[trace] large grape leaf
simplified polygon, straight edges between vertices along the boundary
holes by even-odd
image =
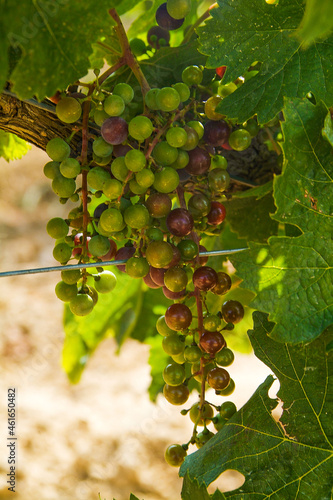
[[[100,0],[96,9],[96,2],[92,0],[87,0],[83,2],[71,2],[64,0],[57,2],[51,2],[47,0],[23,0],[19,2],[11,3],[2,0],[2,35],[0,39],[1,68],[0,81],[0,89],[4,86],[5,81],[9,78],[13,85],[13,91],[21,98],[28,98],[34,95],[40,100],[47,96],[51,96],[59,89],[65,88],[71,83],[84,76],[89,68],[89,57],[92,52],[92,44],[108,33],[113,23],[108,11],[114,4],[108,0]],[[9,46],[21,48],[21,55],[12,73],[8,76],[8,61],[6,56]],[[134,7],[134,1],[127,3]]]
[[[207,66],[215,68],[225,64],[227,68],[224,78],[225,84],[244,74],[256,60],[262,63],[259,73],[239,87],[235,92],[224,99],[218,107],[219,111],[231,118],[236,118],[241,122],[256,114],[260,123],[265,123],[274,117],[283,107],[283,97],[304,97],[309,91],[313,92],[318,100],[322,99],[330,107],[333,103],[333,37],[329,38],[313,45],[304,51],[301,44],[293,35],[300,22],[304,12],[304,4],[297,0],[280,0],[277,5],[268,5],[264,0],[218,0],[219,7],[211,11],[212,19],[208,20],[205,26],[199,29],[201,51],[209,56]]]
[[[259,387],[250,399],[204,447],[187,457],[180,470],[181,477],[187,473],[191,479],[197,479],[199,485],[209,485],[224,471],[230,469],[236,470],[245,476],[245,483],[236,490],[219,495],[213,498],[231,498],[235,500],[283,499],[306,498],[328,500],[332,498],[333,442],[333,425],[330,413],[333,401],[332,373],[333,369],[333,350],[327,351],[327,347],[333,338],[333,329],[328,329],[315,341],[306,345],[292,346],[275,342],[268,336],[274,325],[268,321],[265,314],[257,312],[254,316],[254,330],[249,332],[250,339],[257,357],[270,367],[280,381],[280,389],[277,395],[283,403],[283,413],[278,422],[271,415],[279,400],[268,397],[268,391],[274,379],[270,375]],[[196,497],[189,495],[187,489],[183,489],[182,499],[189,500]],[[193,490],[196,485],[192,484],[185,487]]]
[[[286,102],[285,113],[285,121],[282,125],[284,137],[283,149],[285,158],[283,174],[277,177],[274,182],[275,202],[277,209],[274,218],[280,222],[292,224],[301,230],[302,234],[296,237],[270,237],[268,245],[250,244],[250,250],[230,257],[244,285],[258,295],[251,304],[254,308],[270,313],[270,319],[277,323],[271,334],[273,338],[282,342],[294,342],[309,341],[317,337],[327,325],[333,322],[333,295],[332,291],[333,271],[333,244],[332,240],[333,222],[333,193],[332,189],[333,165],[332,147],[321,135],[328,109],[322,104],[314,105],[307,100],[296,100]]]
[[[333,30],[333,4],[331,0],[307,0],[306,3],[305,13],[297,33],[298,38],[307,45],[308,45],[319,39],[324,38]]]

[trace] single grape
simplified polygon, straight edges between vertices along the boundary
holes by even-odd
[[[99,137],[94,140],[92,147],[93,148],[93,152],[98,156],[103,158],[108,157],[112,154],[113,150],[113,146],[112,145],[107,143],[102,137]]]
[[[215,226],[220,224],[224,221],[226,214],[226,210],[224,206],[220,202],[214,201],[213,201],[211,205],[211,209],[207,216],[207,222],[209,225],[213,225]]]
[[[105,255],[101,256],[101,260],[105,262],[112,260],[115,256],[117,252],[117,245],[115,241],[111,239],[109,239],[110,244],[110,248],[108,252]]]
[[[167,216],[171,209],[172,205],[171,199],[167,194],[159,193],[155,193],[150,195],[147,199],[145,203],[150,215],[155,218],[161,218]]]
[[[193,285],[201,291],[207,291],[213,288],[217,283],[218,277],[216,272],[213,268],[206,266],[197,268],[193,275]]]
[[[187,362],[192,363],[196,363],[201,360],[200,359],[203,353],[202,352],[200,348],[196,345],[192,345],[190,346],[186,346],[184,352],[184,357]]]
[[[235,300],[231,300],[224,302],[224,303],[222,307],[222,316],[223,318],[226,323],[231,323],[236,324],[240,322],[243,318],[244,316],[244,309],[241,303]]]
[[[177,301],[185,297],[187,292],[186,293],[186,289],[183,290],[179,292],[173,292],[169,290],[166,286],[163,286],[162,289],[164,296],[169,299],[173,301]]]
[[[71,257],[72,253],[72,249],[67,243],[63,242],[61,243],[56,244],[53,250],[53,256],[56,260],[62,264],[66,264]]]
[[[234,359],[234,354],[229,348],[225,347],[217,353],[215,357],[215,360],[218,365],[223,366],[229,366],[233,363]]]
[[[251,134],[245,129],[239,129],[232,132],[229,137],[229,144],[232,148],[234,150],[239,151],[243,151],[248,148],[251,144],[252,138]]]
[[[189,161],[185,169],[189,174],[194,175],[201,175],[209,170],[211,161],[209,153],[205,150],[199,147],[196,147],[188,152],[189,156]]]
[[[191,8],[191,0],[167,0],[167,10],[170,16],[174,18],[175,19],[181,19],[183,18],[190,12]]]
[[[87,176],[87,181],[90,187],[96,190],[103,190],[105,183],[109,180],[111,179],[110,174],[107,170],[103,168],[98,166],[99,167],[94,167],[89,170]]]
[[[100,235],[94,235],[90,240],[88,244],[88,249],[91,255],[96,257],[100,257],[104,255],[108,252],[110,248],[110,244],[109,239],[104,236]]]
[[[195,258],[198,254],[199,248],[198,250],[198,246],[192,239],[189,239],[185,240],[181,240],[177,246],[180,251],[181,255],[181,257],[185,260],[191,260]]]
[[[119,116],[124,112],[125,108],[125,103],[123,99],[118,95],[109,95],[105,100],[103,104],[104,110],[109,116]]]
[[[217,283],[215,286],[212,290],[213,293],[218,295],[222,295],[226,293],[230,290],[232,283],[230,276],[226,273],[222,272],[217,272],[218,278]]]
[[[127,274],[133,278],[142,278],[148,274],[149,272],[149,265],[146,259],[142,257],[137,257],[133,256],[127,260],[125,268]]]
[[[158,164],[162,166],[166,166],[170,165],[176,161],[178,156],[178,151],[176,147],[173,147],[165,141],[160,141],[162,142],[157,143],[153,150],[152,156]]]
[[[175,148],[179,148],[185,145],[187,141],[187,134],[185,130],[183,128],[179,127],[173,127],[167,130],[166,137],[167,143],[171,146]]]
[[[149,272],[148,274],[147,274],[147,275],[143,277],[143,280],[144,282],[148,287],[152,289],[156,289],[161,288],[160,286],[155,283],[152,279]]]
[[[187,386],[183,384],[176,386],[171,386],[167,384],[163,387],[163,394],[165,398],[170,404],[177,405],[183,405],[188,400],[189,394],[189,390]]]
[[[187,151],[180,149],[178,149],[178,155],[176,161],[170,165],[172,168],[176,169],[176,170],[185,168],[189,162],[189,156]]]
[[[200,339],[200,347],[206,352],[210,354],[214,355],[219,351],[225,346],[225,342],[224,338],[220,332],[214,331],[216,332],[204,331]]]
[[[125,161],[126,167],[130,170],[134,172],[138,172],[145,168],[146,164],[146,159],[144,154],[141,150],[132,149],[126,153],[125,157]]]
[[[169,364],[164,368],[163,375],[164,382],[171,386],[176,386],[181,384],[185,381],[186,377],[185,370],[181,365],[175,364],[171,363],[173,364]]]
[[[147,189],[144,187],[143,187],[137,183],[136,178],[135,180],[134,178],[129,181],[129,186],[130,190],[133,194],[140,195],[144,194],[145,193]]]
[[[53,179],[52,184],[52,188],[53,190],[59,197],[64,198],[69,198],[75,193],[76,189],[76,184],[74,179],[70,179],[66,178],[60,174],[59,174]]]
[[[126,180],[129,173],[129,171],[127,167],[125,162],[125,158],[123,156],[119,156],[121,157],[118,157],[112,162],[111,167],[111,172],[114,177],[118,180],[122,182]]]
[[[57,162],[60,162],[64,160],[69,157],[70,151],[70,146],[63,139],[56,137],[55,137],[48,142],[46,146],[46,152],[51,159]]]
[[[133,100],[134,96],[134,91],[132,87],[126,83],[117,83],[113,90],[113,95],[120,96],[123,100],[125,104],[128,104]],[[139,41],[143,43],[145,50],[145,45],[143,41]]]
[[[60,165],[59,169],[61,174],[62,175],[67,178],[75,178],[79,175],[81,171],[81,167],[79,162],[76,159],[72,158],[67,158],[61,162]]]
[[[104,122],[110,116],[103,110],[105,109],[98,109],[96,108],[93,115],[94,121],[100,128]]]
[[[228,372],[223,368],[217,367],[215,367],[208,372],[207,377],[207,381],[210,386],[214,389],[219,391],[225,389],[228,385],[230,380],[230,376]]]
[[[170,267],[166,272],[164,276],[164,284],[170,291],[174,292],[178,292],[183,291],[186,287],[188,280],[186,272],[182,268],[178,267]]]
[[[164,167],[163,169],[155,173],[155,180],[153,186],[159,193],[166,193],[164,194],[170,193],[178,187],[179,183],[179,176],[176,170],[171,167]]]
[[[50,219],[46,227],[47,232],[51,237],[55,239],[59,239],[63,238],[67,236],[69,227],[65,220],[59,217],[55,217],[55,218]]]
[[[196,148],[199,142],[199,136],[196,130],[193,128],[187,125],[185,125],[184,130],[186,131],[187,135],[187,140],[184,146],[182,146],[182,149],[186,151],[190,151]]]
[[[71,311],[74,315],[81,316],[85,316],[89,314],[93,309],[95,304],[94,305],[94,301],[90,295],[86,294],[77,294],[69,303],[69,307]]]
[[[221,417],[223,417],[227,419],[231,418],[237,411],[236,405],[232,402],[230,401],[226,401],[221,405],[220,412]]]
[[[127,139],[128,135],[128,126],[126,122],[123,118],[116,116],[118,117],[111,117],[106,119],[103,123],[101,127],[101,134],[104,140],[108,143],[113,145],[117,145],[123,143]]]
[[[110,271],[105,270],[94,277],[95,282],[94,283],[95,289],[100,293],[109,293],[115,288],[117,281],[115,274]]]
[[[211,159],[211,169],[219,168],[226,169],[228,165],[226,158],[222,156],[217,154],[218,155],[214,155]]]
[[[180,97],[180,102],[184,102],[188,100],[190,97],[190,91],[189,86],[182,82],[179,82],[171,86],[178,92],[178,93]]]
[[[223,98],[231,94],[232,93],[236,90],[237,90],[237,86],[235,83],[231,82],[229,84],[223,85],[219,85],[218,90],[218,94]]]
[[[75,270],[70,269],[69,270],[65,270],[61,271],[61,275],[62,281],[66,283],[67,284],[72,285],[77,283],[81,277],[81,271],[78,269],[73,269]]]
[[[204,317],[203,323],[204,329],[210,332],[213,332],[217,330],[221,325],[221,320],[217,315],[209,314],[208,315]]]
[[[196,439],[196,445],[199,449],[205,445],[213,436],[214,438],[214,433],[207,429],[204,429],[203,431],[197,434]]]
[[[73,97],[64,97],[56,104],[56,113],[59,119],[65,123],[73,123],[77,121],[81,116],[82,112],[82,108],[78,100]]]
[[[152,110],[157,110],[158,108],[158,106],[156,100],[157,93],[159,92],[159,89],[155,88],[151,89],[150,89],[145,96],[145,102],[148,108]]]
[[[180,96],[176,89],[169,87],[165,87],[160,89],[156,96],[156,103],[159,109],[166,112],[170,112],[176,110],[180,103]]]
[[[95,163],[99,166],[105,166],[109,164],[112,158],[112,154],[108,155],[110,156],[103,157],[97,156],[94,152],[93,154],[93,159],[94,163]]]
[[[155,16],[157,24],[162,28],[169,31],[174,30],[175,30],[181,27],[184,21],[183,17],[180,19],[176,19],[171,16],[168,12],[167,7],[167,3],[164,3],[160,5],[156,11],[156,15]]]
[[[166,354],[170,355],[170,356],[174,355],[178,355],[184,351],[185,345],[181,338],[177,333],[173,333],[173,334],[163,337],[162,343],[162,347]],[[179,384],[168,384],[171,385],[178,385],[183,382],[182,380]],[[164,382],[168,383],[167,381]]]
[[[117,251],[115,256],[115,260],[127,260],[132,257],[133,257],[135,253],[135,249],[133,246],[129,247],[126,247],[126,246],[121,248]],[[126,264],[121,264],[117,265],[118,270],[122,272],[126,272]]]
[[[159,334],[165,337],[169,335],[174,335],[174,331],[170,329],[167,325],[165,321],[165,316],[163,315],[159,317],[156,323],[156,328]]]
[[[206,403],[205,402],[200,412],[200,403],[195,403],[191,408],[189,414],[191,421],[198,426],[203,426],[206,424],[207,426],[213,417],[214,413],[213,409],[210,404]]]
[[[192,120],[187,123],[187,125],[196,131],[200,140],[201,139],[204,135],[204,130],[205,132],[204,126],[201,122],[196,120]]]
[[[46,163],[43,169],[43,172],[46,177],[53,180],[60,172],[59,166],[60,166],[59,162],[51,161],[47,163]]]
[[[183,82],[189,86],[195,85],[199,85],[201,82],[203,78],[203,72],[198,66],[192,65],[185,68],[182,73],[182,78]]]
[[[76,283],[74,284],[68,284],[63,281],[59,281],[61,282],[58,282],[55,288],[55,293],[57,297],[61,300],[65,302],[68,302],[74,298],[77,294],[77,287]]]
[[[109,208],[104,211],[101,215],[99,223],[102,229],[107,232],[114,232],[121,231],[124,226],[124,222],[123,217],[120,211],[114,208]]]
[[[230,129],[228,124],[223,120],[216,121],[214,120],[209,120],[204,126],[204,134],[203,138],[206,143],[213,146],[220,146],[228,141],[230,134]]]
[[[129,227],[137,229],[141,229],[147,226],[149,223],[150,218],[149,213],[146,207],[142,205],[136,204],[137,205],[132,205],[127,208],[124,213],[124,218],[125,222]]]
[[[219,96],[216,95],[211,97],[205,102],[205,113],[208,119],[216,121],[224,118],[224,116],[216,111],[216,109],[219,104],[222,100],[223,99]]]
[[[156,268],[152,266],[150,266],[150,275],[154,282],[160,286],[164,286],[164,277],[166,270],[167,269],[161,268]]]
[[[142,188],[147,189],[151,186],[152,186],[155,180],[155,176],[153,172],[148,168],[145,168],[135,174],[135,177],[136,181]]]
[[[113,200],[117,199],[121,196],[123,189],[123,185],[116,179],[108,179],[104,184],[102,189],[105,196],[110,199]]]
[[[222,396],[229,396],[234,392],[235,388],[235,384],[234,380],[230,378],[230,380],[226,388],[222,389],[218,391],[218,394]]]
[[[175,331],[179,331],[187,329],[190,325],[192,321],[192,314],[190,309],[184,304],[175,303],[169,306],[165,314],[165,320],[168,326]]]
[[[194,224],[193,218],[191,214],[188,210],[181,208],[177,208],[171,211],[170,211],[167,217],[166,222],[167,227],[170,233],[176,236],[181,237],[188,235],[193,230]]]
[[[165,460],[170,466],[179,467],[183,462],[187,454],[185,450],[181,445],[177,444],[172,444],[166,449],[165,454]]]
[[[168,30],[163,28],[159,26],[154,26],[149,29],[149,30],[147,34],[147,38],[148,44],[152,47],[156,49],[158,49],[163,46],[168,46],[169,44],[170,38],[170,34]]]
[[[189,211],[192,215],[194,219],[201,219],[208,214],[211,209],[211,203],[209,199],[204,194],[200,193],[196,194],[195,194],[189,199],[188,204],[188,209]]]
[[[134,55],[138,57],[146,53],[147,49],[146,50],[146,45],[144,41],[138,38],[134,38],[129,42],[130,46],[131,49]]]
[[[135,139],[139,141],[142,141],[150,137],[152,133],[154,128],[152,123],[150,119],[144,116],[139,115],[134,118],[129,122],[128,129],[129,134]]]
[[[154,241],[148,244],[146,251],[146,257],[150,265],[156,268],[163,268],[167,266],[171,262],[173,258],[173,253],[172,246],[168,243],[164,241]]]

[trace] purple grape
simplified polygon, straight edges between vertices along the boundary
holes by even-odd
[[[166,222],[167,227],[171,234],[176,236],[181,237],[188,235],[192,231],[194,224],[193,218],[191,214],[188,210],[181,208],[176,208],[169,213],[167,217]]]
[[[117,145],[123,143],[127,139],[128,135],[128,125],[126,121],[120,117],[110,117],[105,120],[102,125],[101,130],[101,134],[104,140],[108,143],[113,145]]]
[[[170,15],[167,10],[167,3],[162,3],[159,7],[156,12],[156,21],[157,23],[160,27],[169,31],[171,30],[175,30],[181,27],[184,21],[184,18],[178,19],[176,19],[171,16]]]
[[[209,153],[200,147],[197,147],[192,150],[188,151],[189,157],[189,162],[185,169],[189,174],[194,175],[201,175],[209,170],[211,161]]]
[[[214,146],[220,146],[227,142],[230,134],[230,129],[227,123],[223,120],[216,121],[210,120],[204,125],[204,129],[205,129],[203,138],[205,142],[209,145]]]

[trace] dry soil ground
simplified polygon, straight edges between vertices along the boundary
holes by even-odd
[[[191,431],[189,419],[179,414],[179,408],[173,407],[160,398],[156,406],[150,402],[147,393],[149,382],[148,347],[129,340],[117,357],[113,339],[105,340],[93,356],[79,384],[72,387],[61,370],[60,361],[63,338],[62,319],[62,305],[54,295],[54,287],[59,278],[55,273],[46,274],[0,278],[0,499],[24,500],[97,500],[99,491],[103,500],[128,500],[131,491],[143,500],[176,500],[180,498],[181,483],[176,470],[166,465],[163,456],[165,448],[169,443],[186,441]],[[48,159],[44,153],[34,149],[22,160],[10,163],[0,161],[0,271],[55,265],[52,255],[52,242],[45,232],[45,224],[51,217],[66,215],[68,208],[60,205],[50,188],[50,182],[42,176],[42,166]],[[238,355],[231,370],[238,389],[231,398],[238,406],[243,405],[270,371],[253,356]],[[17,471],[16,494],[9,492],[5,477],[8,471],[7,426],[7,390],[10,386],[17,389]],[[240,483],[237,474],[228,471],[218,483],[222,490],[232,489]]]

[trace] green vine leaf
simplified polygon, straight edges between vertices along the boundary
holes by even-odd
[[[27,142],[21,139],[14,134],[10,133],[0,130],[0,157],[2,157],[8,162],[16,159],[20,159],[28,152],[31,147]]]
[[[230,469],[237,470],[245,476],[245,483],[236,490],[224,493],[224,497],[240,500],[267,498],[313,498],[313,491],[320,500],[330,500],[332,491],[333,427],[329,409],[332,402],[332,382],[333,360],[332,351],[326,352],[327,345],[332,342],[333,334],[329,329],[315,341],[306,345],[292,346],[275,342],[269,335],[274,325],[267,320],[267,316],[258,312],[254,314],[254,328],[249,334],[255,354],[273,370],[280,382],[280,389],[277,395],[283,401],[283,413],[278,422],[273,418],[272,412],[279,400],[268,397],[268,391],[274,379],[269,375],[249,400],[204,447],[187,457],[180,470],[181,477],[187,473],[192,480],[196,477],[199,486],[211,484],[223,471]]]
[[[262,63],[259,73],[239,87],[235,92],[224,99],[217,109],[223,114],[242,122],[257,114],[259,122],[267,123],[283,108],[283,97],[304,97],[311,90],[318,100],[322,99],[329,107],[333,104],[333,80],[332,76],[333,50],[332,37],[314,44],[306,50],[302,48],[301,43],[293,36],[300,22],[304,12],[303,3],[295,0],[280,0],[277,5],[269,5],[262,0],[249,1],[245,0],[218,0],[219,7],[211,11],[212,19],[207,21],[206,25],[198,30],[200,37],[200,51],[209,56],[208,67],[228,66],[223,82],[228,83],[243,75],[254,62],[258,61]]]
[[[250,306],[269,313],[270,319],[277,323],[271,334],[274,339],[283,342],[294,342],[311,341],[319,335],[326,326],[333,322],[332,265],[333,245],[331,237],[333,226],[332,186],[333,172],[333,161],[330,144],[323,138],[321,133],[327,112],[326,107],[322,104],[314,106],[308,100],[294,100],[286,102],[284,114],[286,120],[282,125],[284,137],[283,149],[285,158],[283,174],[275,178],[274,186],[275,200],[277,208],[274,218],[280,222],[296,226],[303,233],[296,237],[270,237],[268,245],[250,244],[250,250],[231,257],[244,286],[258,294]]]
[[[52,96],[59,89],[63,89],[81,77],[85,76],[90,66],[89,57],[92,53],[92,44],[107,34],[114,23],[108,14],[108,10],[113,5],[107,0],[101,0],[96,9],[96,3],[92,0],[88,0],[84,2],[70,2],[66,1],[58,2],[53,5],[47,1],[29,1],[25,0],[16,5],[8,5],[3,9],[4,15],[3,32],[0,43],[0,54],[7,54],[9,46],[21,49],[21,55],[12,73],[8,75],[8,60],[4,60],[1,73],[0,88],[4,86],[5,82],[9,78],[12,84],[12,89],[22,100],[35,96],[40,100],[47,96]]]
[[[316,40],[324,38],[333,30],[333,5],[331,0],[307,0],[306,3],[305,12],[299,28],[296,34],[299,40],[304,43],[304,46],[308,46],[316,41]]]

